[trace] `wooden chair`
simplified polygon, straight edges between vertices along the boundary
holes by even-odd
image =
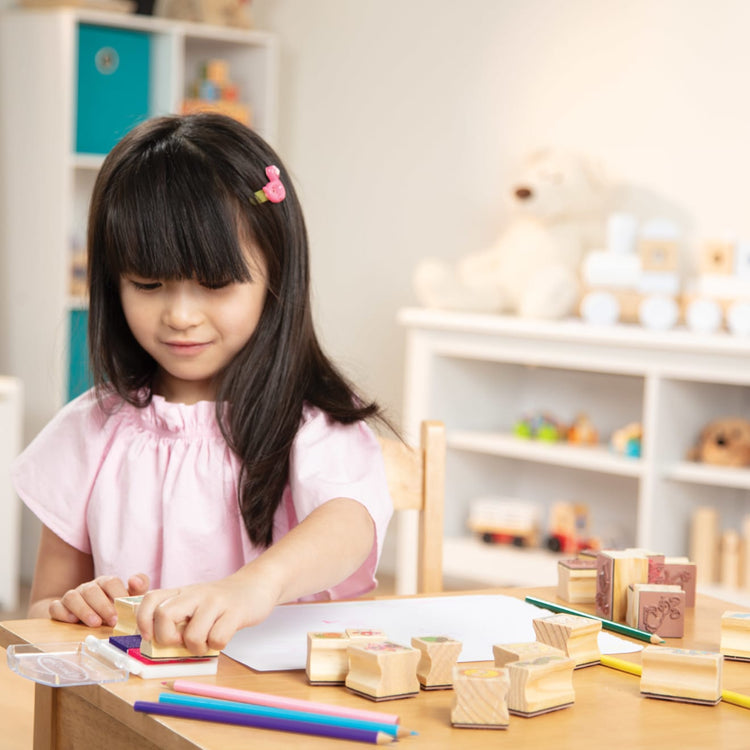
[[[444,423],[436,421],[422,421],[419,446],[411,447],[394,438],[379,437],[384,457],[389,488],[395,511],[418,511],[417,593],[433,593],[442,591],[443,516],[444,512],[446,441]],[[396,561],[396,593],[414,593],[400,581],[400,560]]]

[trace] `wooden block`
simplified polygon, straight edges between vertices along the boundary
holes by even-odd
[[[699,272],[702,274],[713,274],[732,275],[735,270],[735,243],[731,241],[715,241],[706,242],[701,249],[699,255]]]
[[[462,643],[457,640],[443,636],[423,636],[412,638],[411,645],[420,652],[420,657],[417,667],[417,678],[422,688],[426,690],[451,688],[452,684],[453,671],[462,648]]]
[[[563,651],[540,641],[534,641],[532,642],[527,642],[504,644],[497,644],[493,645],[493,654],[496,667],[506,667],[510,662],[531,660],[538,657],[547,655],[566,656]]]
[[[510,689],[508,695],[508,710],[512,714],[528,717],[565,708],[571,706],[575,699],[572,681],[574,660],[566,656],[548,654],[524,661],[510,662],[507,667],[510,680]]]
[[[661,561],[650,559],[649,564],[648,583],[673,585],[677,585],[684,590],[686,595],[685,602],[685,607],[695,607],[697,570],[695,563],[691,562],[685,557],[666,557]]]
[[[508,669],[487,669],[460,667],[455,667],[453,671],[454,699],[451,712],[451,722],[455,727],[493,729],[506,729],[509,723],[509,715],[507,699],[510,685]]]
[[[348,670],[348,658],[347,651],[350,640],[344,632],[307,632],[307,641],[306,674],[309,682],[314,685],[331,684],[344,684]]]
[[[599,620],[575,615],[560,613],[545,617],[536,618],[532,621],[537,640],[561,650],[575,662],[575,669],[600,663],[601,654],[598,644],[598,635],[603,627]]]
[[[114,598],[114,604],[117,615],[117,622],[113,630],[113,635],[134,635],[139,634],[136,619],[137,611],[138,607],[142,601],[143,596],[132,596],[128,597]]]
[[[648,581],[648,558],[637,553],[614,550],[606,550],[597,553],[597,589],[595,603],[595,614],[600,617],[618,622],[624,622],[627,608],[627,588],[632,583],[644,583]]]
[[[184,645],[160,645],[153,641],[142,638],[140,648],[141,654],[152,659],[192,659],[196,656],[190,652]],[[209,649],[202,657],[218,657],[219,651]],[[186,623],[180,623],[177,629],[181,632],[184,630]]]
[[[638,251],[641,261],[643,271],[675,271],[678,267],[678,242],[672,239],[651,238],[638,240]]]
[[[628,590],[628,602],[626,622],[629,626],[651,633],[655,633],[664,638],[670,637],[682,638],[684,634],[684,625],[686,602],[686,595],[679,585],[655,584],[632,584]]]
[[[722,586],[732,589],[739,588],[740,564],[740,537],[739,532],[733,529],[727,529],[722,533],[720,543],[720,567],[719,580]]]
[[[724,611],[721,620],[721,630],[720,651],[727,659],[746,661],[750,661],[750,612]]]
[[[559,598],[571,603],[594,603],[596,594],[596,558],[580,558],[562,560],[558,561],[558,586],[557,593]]]
[[[416,674],[417,666],[421,653],[416,649],[387,641],[366,641],[361,643],[351,642],[348,648],[349,669],[345,682],[347,688],[363,696],[376,701],[396,699],[418,695],[420,687]]]
[[[690,559],[696,563],[696,582],[703,584],[716,582],[718,567],[718,552],[719,522],[717,509],[713,507],[704,506],[696,509],[692,515],[690,537]]]
[[[693,650],[651,645],[644,648],[642,654],[642,671],[640,690],[643,695],[655,698],[713,705],[721,701],[722,679],[722,655],[715,652]]]
[[[383,631],[378,629],[361,629],[347,628],[345,631],[346,636],[353,642],[380,642],[388,640],[387,634]]]

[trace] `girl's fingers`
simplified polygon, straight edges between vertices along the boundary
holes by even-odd
[[[63,607],[71,613],[79,620],[90,627],[97,627],[103,624],[102,618],[95,608],[91,606],[84,596],[82,589],[90,584],[83,584],[77,588],[67,591],[60,600]],[[102,596],[106,599],[106,595],[99,589]]]
[[[49,615],[51,619],[69,623],[75,623],[79,622],[80,618],[69,610],[65,606],[60,599],[52,601],[49,607]]]
[[[143,638],[167,645],[177,644],[182,642],[176,627],[171,633],[163,621],[163,614],[159,613],[159,621],[162,622],[162,627],[166,632],[156,632],[156,625],[157,613],[161,606],[169,600],[179,594],[179,589],[157,589],[146,594],[138,608],[137,615],[138,628]],[[169,631],[170,641],[163,640],[166,635]]]
[[[145,574],[139,573],[128,578],[128,596],[137,596],[145,594],[148,591],[150,583],[150,578]]]

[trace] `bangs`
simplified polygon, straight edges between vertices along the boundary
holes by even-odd
[[[244,218],[237,199],[207,160],[194,150],[186,154],[186,144],[172,144],[148,151],[136,161],[123,165],[108,203],[109,209],[104,221],[104,261],[112,279],[128,273],[151,279],[176,280],[193,278],[206,285],[213,286],[252,280],[247,258],[239,238],[253,239],[246,213]]]

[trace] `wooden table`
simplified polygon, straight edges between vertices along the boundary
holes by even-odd
[[[581,669],[574,672],[575,706],[530,719],[512,716],[508,730],[453,729],[450,723],[452,691],[424,691],[417,697],[377,704],[349,693],[342,687],[309,687],[303,671],[258,673],[222,655],[216,676],[193,679],[238,688],[400,714],[402,724],[420,734],[399,741],[403,750],[422,748],[535,748],[650,748],[719,748],[729,750],[750,747],[750,710],[724,703],[712,707],[641,698],[638,678],[600,666]],[[127,682],[62,689],[36,685],[34,737],[34,750],[107,747],[111,750],[180,750],[199,748],[222,750],[260,750],[264,748],[306,750],[366,747],[358,743],[178,719],[153,717],[131,709],[135,700],[156,700],[163,687],[159,681],[131,677]],[[21,620],[0,623],[0,644],[81,641],[89,632],[101,638],[110,634],[106,627],[96,630],[44,620]],[[712,598],[699,596],[697,610],[688,614],[684,639],[667,641],[671,645],[718,651],[721,613],[727,609],[742,609]],[[725,662],[723,688],[750,695],[750,663]],[[499,590],[470,593],[503,593],[521,597],[530,594],[558,602],[552,588]],[[623,655],[625,660],[640,661],[640,653]]]

